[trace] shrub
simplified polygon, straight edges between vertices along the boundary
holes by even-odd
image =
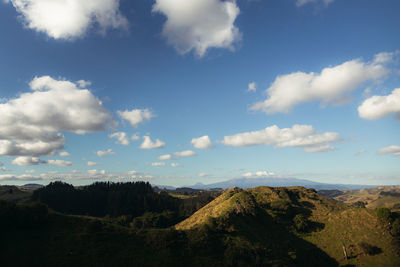
[[[381,251],[381,249],[377,247],[365,242],[361,242],[360,244],[359,242],[359,246],[364,254],[371,255],[375,255],[380,253]]]
[[[377,209],[377,215],[379,219],[385,222],[390,221],[391,217],[391,213],[390,209],[386,208],[381,208]]]
[[[400,236],[400,220],[398,217],[393,223],[391,228],[391,232],[393,236]]]
[[[307,229],[308,225],[308,221],[306,217],[302,214],[297,214],[293,219],[294,225],[297,231],[303,232]]]

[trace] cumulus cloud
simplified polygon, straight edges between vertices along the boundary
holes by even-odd
[[[170,163],[171,167],[177,167],[182,166],[178,163],[171,163],[171,165]]]
[[[187,157],[196,156],[196,153],[194,151],[190,150],[185,150],[187,151],[176,152],[174,153],[175,157]]]
[[[179,53],[184,54],[194,50],[199,57],[203,56],[209,48],[224,48],[233,49],[233,44],[241,38],[239,30],[234,23],[240,11],[235,1],[207,0],[156,0],[152,10],[153,12],[162,13],[168,18],[163,27],[163,34],[167,39],[168,43],[174,46]]]
[[[128,145],[130,144],[127,134],[124,132],[116,132],[109,135],[110,138],[113,138],[117,140],[116,143],[122,145]]]
[[[161,148],[165,146],[165,142],[163,142],[158,139],[154,142],[151,140],[149,136],[143,136],[143,141],[141,145],[140,146],[141,149],[152,149]]]
[[[22,156],[15,158],[12,162],[12,164],[22,166],[30,166],[34,165],[45,164],[59,166],[71,166],[74,164],[73,163],[69,161],[59,160],[49,160],[47,161],[39,159],[41,158],[35,157]]]
[[[79,80],[76,82],[80,88],[85,88],[89,86],[91,86],[92,82],[91,84],[91,81],[81,80]]]
[[[38,157],[31,157],[25,156],[21,156],[16,158],[12,161],[12,164],[22,166],[29,166],[42,164],[46,164],[48,162],[39,159]]]
[[[166,155],[162,155],[157,158],[160,160],[171,160],[172,157],[171,154],[164,154]]]
[[[101,157],[109,155],[114,155],[115,153],[112,149],[108,149],[106,150],[100,150],[96,152],[97,156]]]
[[[268,177],[275,176],[275,173],[274,172],[264,171],[258,171],[256,172],[248,172],[243,174],[242,176],[247,178],[256,177]]]
[[[60,132],[71,132],[79,134],[84,134],[88,132],[103,131],[108,128],[115,126],[115,122],[109,112],[103,107],[101,102],[88,90],[84,89],[79,89],[75,83],[65,80],[56,80],[48,76],[35,77],[30,84],[31,92],[20,94],[16,99],[11,99],[0,105],[0,156],[4,155],[13,156],[26,156],[37,157],[43,155],[53,155],[59,150],[63,149],[65,142],[65,138]]]
[[[341,103],[348,98],[350,93],[366,82],[376,80],[390,72],[385,66],[375,61],[367,63],[363,62],[359,59],[355,59],[333,67],[328,67],[322,70],[321,73],[314,73],[296,72],[278,76],[266,91],[269,97],[265,101],[256,103],[251,106],[250,110],[256,111],[260,110],[268,114],[279,112],[289,112],[295,106],[305,102],[317,101],[321,101],[324,105]]]
[[[129,122],[133,127],[137,127],[139,123],[141,123],[149,120],[154,117],[154,114],[148,109],[134,109],[130,111],[129,110],[121,111],[117,111],[118,115],[123,119]]]
[[[63,157],[67,157],[71,155],[69,153],[65,151],[61,151],[60,153],[59,151],[59,156]]]
[[[105,175],[106,173],[106,171],[105,170],[101,170],[91,169],[93,170],[89,170],[86,172],[90,175]]]
[[[199,149],[207,149],[212,147],[212,144],[210,139],[209,136],[204,136],[197,138],[193,138],[191,141],[192,146]]]
[[[96,162],[88,161],[87,164],[87,166],[93,166],[100,165],[100,163]]]
[[[398,88],[394,90],[393,89],[392,93],[386,96],[373,96],[365,100],[358,108],[358,112],[360,117],[365,119],[374,120],[379,119],[388,115],[392,113],[396,113],[399,119],[400,117],[400,88]]]
[[[380,149],[377,153],[378,154],[390,154],[394,156],[399,156],[400,158],[400,146],[393,145],[391,146],[385,147]]]
[[[155,167],[158,167],[165,166],[165,162],[153,162],[151,165]]]
[[[247,91],[250,92],[256,92],[257,88],[257,84],[254,82],[252,82],[248,84],[248,88]]]
[[[108,28],[117,29],[126,29],[128,26],[128,20],[123,16],[119,10],[119,0],[59,0],[55,1],[49,0],[6,0],[14,6],[25,26],[30,29],[47,34],[50,37],[56,39],[72,39],[84,36],[84,35],[91,26],[99,26],[101,32],[105,33]]]
[[[206,173],[200,173],[199,172],[198,177],[207,177],[210,175]]]
[[[230,136],[225,136],[222,142],[224,145],[231,146],[240,147],[260,145],[272,145],[276,148],[287,147],[302,147],[304,152],[321,152],[335,149],[328,144],[340,141],[340,137],[338,133],[332,132],[327,132],[319,135],[311,125],[295,125],[291,128],[285,128],[281,129],[277,126],[273,125],[262,130],[242,133]]]
[[[23,175],[3,174],[5,175],[0,175],[0,181],[39,181],[44,180],[40,177],[34,176],[25,174]]]
[[[335,1],[333,0],[297,0],[296,3],[296,4],[298,7],[311,3],[321,3],[327,6],[328,5],[333,2]]]
[[[47,164],[51,165],[62,166],[72,166],[73,164],[73,162],[61,160],[49,160],[48,159]]]

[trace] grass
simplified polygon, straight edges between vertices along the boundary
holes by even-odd
[[[24,203],[29,202],[30,199],[32,195],[32,191],[30,190],[21,189],[15,186],[0,186],[0,200],[4,200],[14,202],[19,202]]]

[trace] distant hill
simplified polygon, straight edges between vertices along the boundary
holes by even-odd
[[[39,184],[26,184],[18,187],[28,190],[34,190],[44,187],[43,185]]]
[[[368,208],[374,209],[382,207],[386,207],[395,210],[400,211],[400,186],[379,186],[379,187],[359,189],[360,190],[329,190],[319,191],[319,193],[323,195],[344,203],[351,204],[365,205]]]
[[[377,186],[367,185],[339,184],[335,184],[321,183],[303,179],[289,178],[281,178],[270,177],[266,178],[243,178],[233,179],[221,182],[210,184],[205,185],[205,184],[198,183],[192,186],[187,186],[194,189],[226,188],[239,187],[245,189],[260,186],[280,187],[297,186],[301,186],[307,188],[313,188],[317,190],[347,190],[352,189],[371,188]]]
[[[12,186],[4,185],[5,186],[0,186],[0,200],[3,200],[15,202],[25,202],[29,201],[32,195],[32,191],[23,189],[16,186]]]

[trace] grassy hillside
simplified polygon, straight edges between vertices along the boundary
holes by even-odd
[[[254,221],[260,222],[262,217],[268,217],[273,222],[262,221],[266,224],[257,230],[256,234],[260,237],[264,235],[272,237],[275,242],[280,237],[273,237],[272,232],[282,234],[283,228],[301,240],[306,241],[315,246],[332,258],[340,265],[353,264],[357,266],[400,266],[400,257],[395,253],[399,250],[394,244],[394,239],[386,228],[387,226],[378,219],[375,211],[363,208],[354,208],[320,196],[314,190],[297,187],[287,188],[278,188],[258,187],[245,191],[237,188],[229,190],[184,221],[176,225],[176,229],[190,230],[210,221],[224,219],[229,221],[230,214],[242,214],[248,221],[251,217]],[[298,231],[294,218],[301,213],[307,220],[308,225],[304,231]],[[376,248],[376,255],[366,255],[360,245],[363,242]],[[297,246],[291,251],[298,257],[300,252]],[[294,236],[286,235],[285,239],[291,240],[295,240]],[[344,258],[343,245],[348,255],[348,260]],[[290,252],[290,247],[283,247],[279,249],[286,249]],[[234,223],[225,224],[229,227],[233,227]],[[250,232],[255,229],[246,229]],[[244,233],[242,228],[239,232]]]
[[[0,186],[0,200],[3,200],[15,202],[25,202],[29,201],[32,195],[32,190],[28,190],[16,187],[17,186]]]

